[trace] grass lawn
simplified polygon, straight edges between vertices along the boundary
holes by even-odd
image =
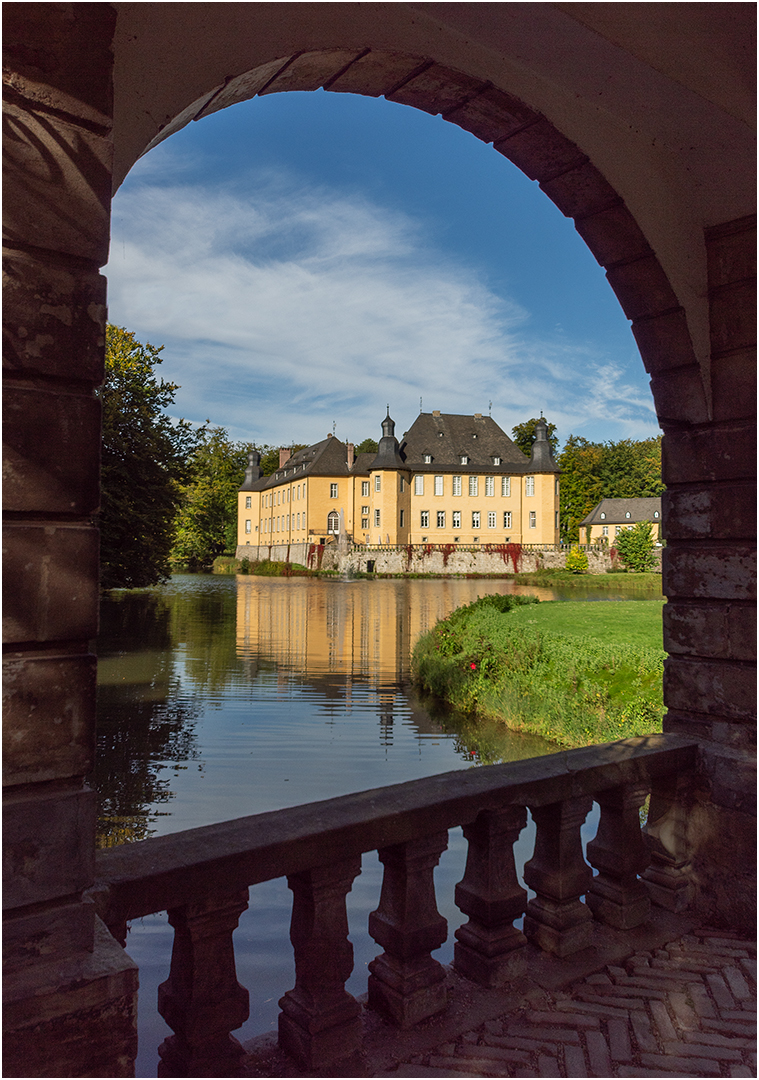
[[[636,593],[645,592],[661,596],[662,590],[662,573],[634,573],[576,574],[563,570],[550,570],[546,569],[532,573],[520,573],[513,576],[513,580],[519,584],[549,586],[575,589],[580,592],[585,589],[607,589],[611,591]]]
[[[662,601],[564,602],[525,603],[525,597],[485,597],[452,613],[417,642],[411,666],[419,686],[460,711],[500,720],[510,727],[536,734],[565,746],[576,747],[660,731],[663,714],[662,683],[664,653],[662,647]]]
[[[589,637],[597,638],[609,644],[621,643],[656,648],[662,648],[662,618],[663,600],[642,600],[638,601],[570,601],[564,602],[552,601],[514,609],[510,614],[510,619],[514,625],[525,625],[558,633],[568,638]]]

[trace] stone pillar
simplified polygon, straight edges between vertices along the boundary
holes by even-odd
[[[239,1077],[244,1053],[241,1044],[229,1033],[243,1024],[249,1015],[249,993],[237,981],[232,935],[238,924],[239,916],[248,907],[248,889],[236,895],[216,896],[169,911],[169,921],[175,932],[169,978],[158,987],[158,1010],[175,1033],[164,1041],[160,1048],[159,1077]]]
[[[464,826],[463,831],[469,845],[464,879],[456,885],[456,905],[471,918],[454,933],[456,938],[454,966],[458,972],[487,987],[499,987],[525,968],[523,949],[527,938],[512,924],[525,910],[527,893],[519,884],[515,867],[513,846],[526,823],[527,813],[525,807],[508,807],[500,811],[482,811],[473,823]]]
[[[535,853],[524,869],[524,880],[537,895],[528,902],[524,925],[525,935],[533,944],[562,958],[589,946],[592,916],[590,910],[578,898],[588,890],[592,880],[592,872],[583,858],[580,829],[592,805],[590,797],[578,797],[554,804],[530,808],[536,825]]]
[[[664,431],[663,479],[668,487],[663,499],[663,519],[667,545],[663,552],[664,646],[668,654],[664,678],[665,730],[699,739],[701,746],[699,785],[687,816],[688,872],[695,889],[693,904],[706,924],[750,931],[755,924],[756,806],[755,537],[756,533],[755,276],[756,225],[754,218],[727,222],[706,231],[705,244],[708,272],[711,355],[702,367],[709,398],[707,415],[688,415],[694,410],[684,398],[682,422],[673,404],[669,417],[656,402]]]
[[[312,1070],[330,1068],[340,1061],[346,1069],[346,1062],[361,1050],[360,1006],[344,988],[353,968],[353,948],[348,938],[346,896],[361,868],[360,855],[344,861],[289,877],[288,883],[293,893],[291,936],[295,956],[296,986],[280,1000],[279,1041],[281,1048],[292,1055],[300,1065]]]
[[[596,795],[596,801],[600,804],[601,814],[596,838],[587,845],[588,861],[598,872],[587,894],[586,902],[596,919],[620,929],[630,929],[646,921],[650,912],[650,901],[645,886],[638,880],[638,874],[643,871],[649,860],[642,837],[639,813],[648,791],[646,786],[628,784]]]
[[[96,635],[98,607],[98,537],[91,518],[98,507],[100,408],[93,391],[102,382],[106,284],[98,272],[108,253],[111,175],[112,41],[116,12],[107,4],[18,3],[4,10],[4,561],[5,721],[4,732],[4,938],[5,950],[4,1071],[11,1076],[131,1075],[136,1047],[134,1016],[137,980],[134,965],[95,918],[93,906],[81,898],[93,881],[95,802],[83,779],[93,766],[95,660],[87,643]]]
[[[385,867],[379,907],[369,915],[369,933],[386,951],[369,964],[368,1000],[371,1007],[381,1012],[401,1028],[408,1028],[446,1007],[443,967],[429,954],[446,940],[447,924],[436,908],[433,871],[447,845],[447,833],[440,833],[420,840],[397,844],[379,850],[378,854]]]

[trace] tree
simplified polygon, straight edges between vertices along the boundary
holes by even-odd
[[[181,505],[177,520],[175,542],[171,554],[173,563],[187,565],[195,569],[210,567],[217,556],[235,551],[237,540],[237,495],[244,478],[248,455],[256,447],[251,443],[230,441],[226,430],[219,426],[203,431],[203,437],[190,459],[190,479],[183,485]]]
[[[633,572],[641,572],[654,569],[656,565],[656,559],[654,554],[655,542],[650,522],[642,521],[628,529],[624,529],[615,537],[614,546],[627,569]]]
[[[370,438],[366,438],[359,444],[355,448],[356,455],[364,453],[371,453],[376,454],[379,448],[376,440]]]
[[[512,428],[513,440],[526,456],[530,457],[532,445],[535,440],[535,429],[540,419],[533,418],[523,423],[516,425]],[[547,423],[547,439],[555,456],[558,448],[559,440],[556,431],[556,425],[552,423]]]
[[[100,395],[103,409],[103,433],[99,524],[101,537],[101,586],[105,589],[149,586],[164,580],[170,572],[169,559],[180,496],[180,484],[187,478],[187,461],[201,434],[184,420],[174,423],[165,411],[173,402],[178,385],[158,379],[154,370],[161,361],[162,346],[143,345],[126,329],[108,324],[106,334],[105,379]]]

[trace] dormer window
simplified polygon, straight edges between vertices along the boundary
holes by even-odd
[[[602,520],[606,518],[606,516],[605,512],[601,512],[600,517]]]
[[[654,518],[657,519],[659,518],[659,513],[658,511],[654,511]]]
[[[628,510],[625,514],[626,519],[629,519],[631,516],[631,514]]]
[[[473,439],[476,439],[478,437],[477,434],[478,433],[473,433],[472,436]]]
[[[501,465],[501,457],[499,456],[494,456],[493,459],[493,463],[496,467]]]
[[[469,459],[467,455],[461,455],[460,458],[460,464],[465,465],[469,463]]]
[[[423,457],[423,462],[428,464],[432,462],[432,455],[430,454],[424,454]]]

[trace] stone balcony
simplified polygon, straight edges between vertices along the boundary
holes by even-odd
[[[450,1038],[515,1007],[539,986],[549,991],[644,948],[655,948],[693,927],[686,914],[690,888],[684,826],[697,754],[697,743],[674,735],[654,735],[507,764],[459,771],[161,837],[99,853],[93,899],[109,931],[124,945],[128,920],[166,909],[175,933],[171,967],[158,993],[158,1010],[174,1032],[160,1047],[162,1076],[307,1075],[378,1075],[426,1042]],[[291,934],[296,973],[295,985],[280,1001],[278,1064],[259,1072],[253,1063],[273,1050],[266,1040],[245,1050],[231,1033],[248,1018],[248,991],[237,982],[232,936],[252,885],[286,875],[293,894]],[[361,854],[376,850],[384,867],[382,889],[367,929],[382,951],[371,964],[366,1001],[359,1003],[344,988],[353,966],[345,900],[360,869]],[[447,971],[430,954],[447,939],[446,922],[437,910],[433,872],[454,826],[462,826],[468,849],[465,872],[455,891],[455,904],[469,919],[457,931],[453,968]],[[530,810],[536,826],[534,853],[523,871],[532,899],[517,878],[513,848]],[[583,857],[580,829],[594,801],[601,807],[597,832]],[[640,809],[651,794],[646,830],[640,828]]]

